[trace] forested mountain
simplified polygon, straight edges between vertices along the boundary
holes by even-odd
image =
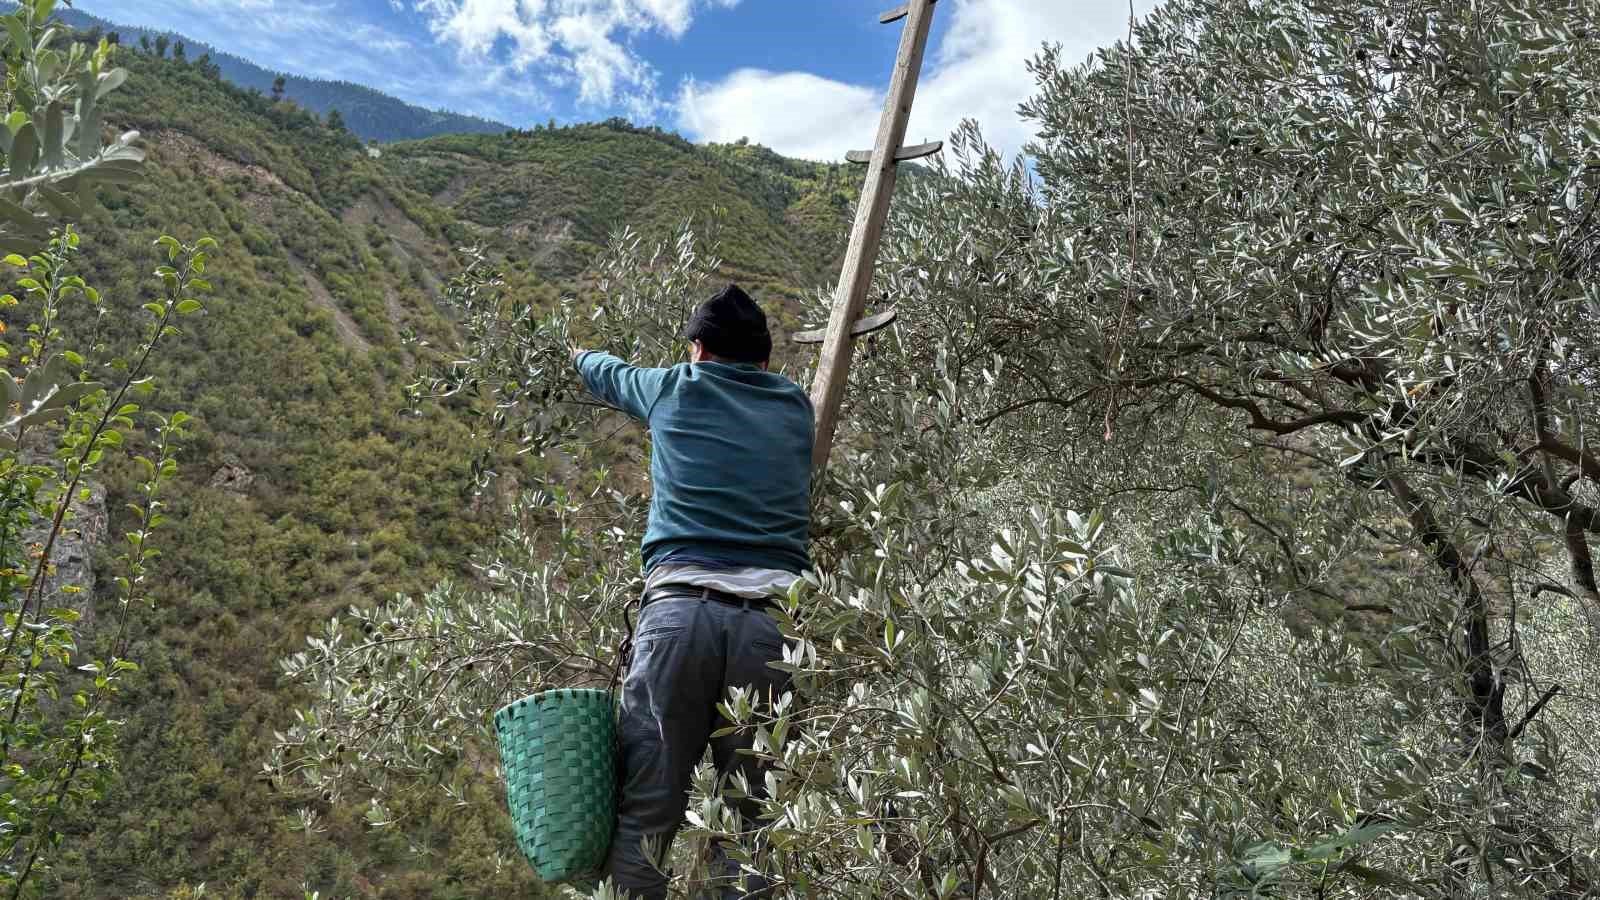
[[[320,818],[310,832],[294,827],[302,802],[286,798],[259,774],[277,731],[289,726],[296,692],[279,681],[278,660],[302,646],[309,629],[351,605],[366,607],[472,574],[469,558],[493,544],[495,503],[476,478],[485,452],[470,418],[439,406],[412,411],[406,388],[454,350],[456,325],[440,301],[465,245],[481,244],[519,296],[550,304],[562,293],[593,297],[591,263],[611,232],[626,225],[660,238],[685,221],[721,225],[728,270],[795,319],[793,299],[820,282],[841,252],[857,178],[832,167],[789,161],[753,147],[703,147],[619,122],[496,136],[451,136],[385,148],[380,157],[299,107],[233,85],[198,64],[124,50],[116,58],[131,74],[104,111],[111,126],[141,130],[147,177],[126,188],[103,188],[104,208],[83,220],[82,274],[120,309],[150,300],[151,241],[165,230],[188,242],[209,234],[219,242],[207,272],[215,292],[204,313],[185,322],[182,343],[155,367],[162,387],[155,404],[194,416],[167,512],[172,535],[152,591],[157,605],[135,618],[141,678],[121,699],[130,711],[119,773],[90,816],[73,821],[42,893],[61,898],[168,897],[205,882],[209,896],[298,896],[303,883],[330,897],[505,896],[530,889],[526,865],[514,857],[492,779],[472,787],[473,806],[440,806],[419,829],[371,832],[362,798],[313,804]],[[137,469],[109,469],[111,534],[127,532]],[[546,463],[525,456],[499,462],[531,479]],[[67,307],[66,321],[83,324],[86,309]]]
[[[454,133],[500,133],[508,126],[476,116],[415,106],[364,85],[275,71],[179,34],[119,24],[77,10],[63,9],[58,13],[59,20],[92,36],[100,34],[113,35],[127,50],[151,53],[158,47],[165,54],[182,53],[186,60],[215,66],[222,78],[236,85],[270,95],[280,88],[283,96],[324,117],[336,112],[347,127],[362,140],[386,142]],[[11,8],[15,3],[4,3],[0,7]]]

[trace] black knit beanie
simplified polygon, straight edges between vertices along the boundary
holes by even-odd
[[[718,357],[739,362],[758,363],[770,360],[772,341],[764,312],[738,285],[731,284],[696,308],[682,334],[682,338],[700,341],[708,352]]]

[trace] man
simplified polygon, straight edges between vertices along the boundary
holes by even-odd
[[[667,896],[662,868],[667,849],[684,815],[691,774],[709,742],[720,774],[744,771],[753,792],[761,792],[765,779],[752,757],[738,752],[751,746],[749,734],[710,735],[724,724],[715,708],[731,687],[753,688],[760,698],[776,698],[788,688],[788,677],[768,664],[782,659],[783,638],[766,607],[772,594],[785,592],[808,565],[809,493],[814,421],[809,397],[788,378],[767,372],[772,343],[764,313],[745,292],[732,284],[697,308],[682,336],[691,342],[690,363],[660,369],[635,367],[605,353],[577,350],[572,360],[588,389],[601,400],[646,423],[652,437],[651,472],[653,494],[642,552],[646,584],[634,638],[632,662],[624,680],[619,725],[622,761],[619,819],[605,873],[628,895],[653,900]],[[738,804],[747,821],[752,821],[758,804],[751,798]],[[718,875],[738,872],[717,853]],[[766,885],[753,875],[745,883],[753,893]],[[653,860],[642,845],[647,839],[655,849]],[[744,896],[729,885],[724,896]]]

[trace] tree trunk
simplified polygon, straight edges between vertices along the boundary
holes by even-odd
[[[1496,752],[1505,745],[1509,733],[1504,710],[1504,685],[1499,678],[1490,651],[1487,604],[1464,559],[1446,531],[1440,526],[1428,502],[1417,495],[1399,474],[1389,474],[1383,484],[1395,500],[1435,562],[1447,575],[1460,598],[1461,608],[1458,617],[1465,675],[1468,690],[1462,717],[1462,737],[1464,748],[1475,752],[1479,741],[1489,743]]]
[[[1600,588],[1596,581],[1595,568],[1586,533],[1581,524],[1568,515],[1565,522],[1565,540],[1571,564],[1571,574],[1578,591],[1577,603],[1589,627],[1591,642],[1591,649],[1600,650]]]

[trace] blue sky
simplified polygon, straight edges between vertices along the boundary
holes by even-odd
[[[78,0],[75,7],[115,22],[175,30],[272,69],[366,84],[420,105],[477,114],[518,126],[599,119],[614,115],[674,129],[695,140],[751,139],[795,156],[830,160],[871,141],[902,26],[877,24],[877,14],[897,0]],[[1127,0],[941,0],[909,140],[942,138],[965,117],[977,118],[994,144],[1015,153],[1032,135],[1014,109],[1033,89],[1023,64],[1046,41],[1060,43],[1077,59],[1119,38],[1126,32]],[[1134,0],[1139,15],[1149,11],[1155,0]]]

